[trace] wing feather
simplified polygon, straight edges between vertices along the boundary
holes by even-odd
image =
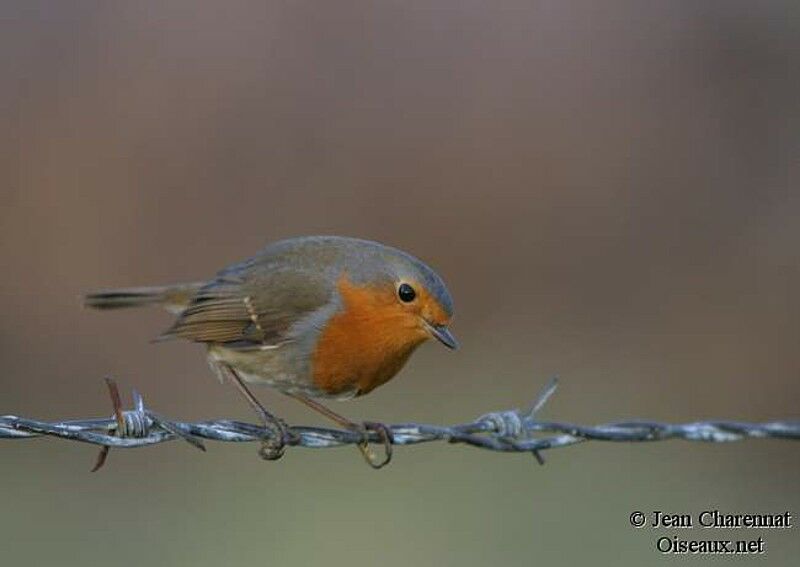
[[[191,303],[180,315],[172,327],[165,332],[159,339],[178,337],[198,342],[220,344],[239,349],[259,348],[280,343],[290,339],[289,332],[295,323],[327,304],[331,294],[330,288],[322,274],[301,269],[297,267],[278,268],[250,264],[241,264],[238,269],[229,268],[221,273],[198,292]]]

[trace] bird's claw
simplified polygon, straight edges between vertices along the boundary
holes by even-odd
[[[362,437],[362,441],[357,445],[368,465],[375,470],[380,469],[387,465],[391,461],[392,457],[394,439],[391,430],[387,425],[377,422],[369,422],[365,421],[360,424],[356,424],[354,429],[360,433]],[[381,438],[384,448],[384,454],[383,458],[379,459],[372,450],[369,445],[369,431],[375,431]]]
[[[272,420],[264,419],[265,433],[262,439],[258,454],[262,459],[272,461],[280,459],[284,455],[286,446],[295,440],[294,436],[286,422],[279,418],[272,416]]]

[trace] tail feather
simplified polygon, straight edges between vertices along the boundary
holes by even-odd
[[[84,306],[102,310],[144,306],[149,305],[160,305],[171,311],[178,312],[184,309],[191,301],[198,290],[203,284],[200,282],[168,286],[141,287],[103,290],[87,294],[84,299]]]

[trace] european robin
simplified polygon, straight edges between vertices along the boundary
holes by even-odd
[[[453,315],[452,299],[442,279],[425,263],[402,251],[371,241],[337,236],[307,236],[274,242],[249,259],[224,269],[208,281],[172,285],[99,291],[86,296],[85,305],[100,309],[159,305],[178,315],[173,325],[155,340],[182,338],[206,344],[209,364],[221,379],[228,378],[236,385],[273,434],[262,449],[263,458],[279,458],[290,436],[286,424],[267,411],[250,392],[245,383],[266,384],[308,405],[341,424],[361,432],[364,440],[360,447],[369,464],[378,469],[391,458],[391,438],[387,426],[369,421],[358,425],[323,406],[316,398],[349,399],[367,394],[396,375],[417,347],[432,337],[453,350],[458,344],[448,328]],[[366,445],[369,429],[376,431],[384,442],[387,455],[378,463]]]

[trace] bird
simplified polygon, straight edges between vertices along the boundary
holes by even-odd
[[[292,438],[286,422],[267,411],[247,386],[264,384],[307,405],[341,425],[361,433],[359,448],[370,467],[381,468],[391,460],[392,436],[388,427],[378,422],[353,422],[325,406],[320,400],[346,400],[366,395],[398,374],[415,350],[431,338],[452,350],[459,346],[449,327],[453,317],[453,300],[442,278],[428,264],[401,250],[374,241],[342,236],[301,236],[273,242],[245,261],[224,268],[209,280],[169,285],[101,290],[85,295],[84,305],[101,310],[145,306],[160,306],[177,316],[173,324],[154,340],[184,339],[206,345],[208,364],[221,381],[230,380],[258,414],[270,435],[265,435],[260,453],[264,459],[279,459]],[[377,459],[368,444],[370,430],[376,432],[384,444],[384,458]]]

